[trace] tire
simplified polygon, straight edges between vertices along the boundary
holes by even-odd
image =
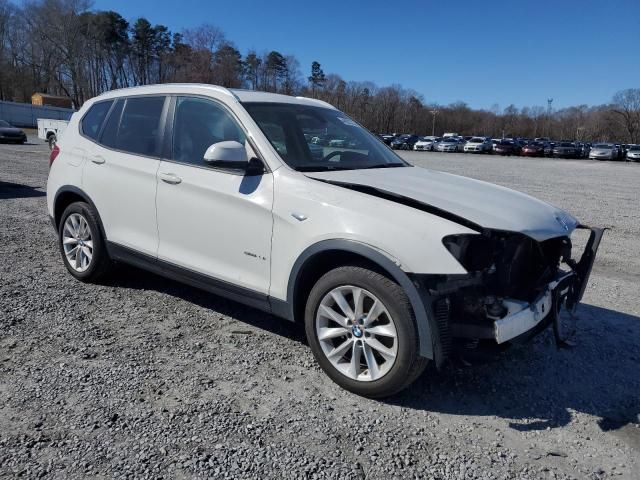
[[[58,242],[60,251],[64,264],[71,275],[82,282],[95,283],[106,275],[112,266],[99,225],[98,214],[90,205],[84,202],[76,202],[69,205],[65,210],[62,215],[58,229]],[[80,226],[73,230],[74,222]],[[72,249],[76,245],[75,256]],[[76,261],[72,264],[74,257]]]
[[[57,141],[56,135],[54,133],[47,138],[47,140],[50,150],[52,150],[55,145]]]
[[[417,378],[428,364],[428,360],[418,355],[418,335],[415,318],[409,301],[403,289],[397,284],[383,275],[360,266],[343,266],[330,271],[320,278],[310,292],[305,309],[305,330],[312,352],[323,370],[336,383],[343,388],[356,394],[371,398],[388,397],[404,389]],[[357,289],[362,299],[362,316],[350,315],[340,308],[333,294],[340,296],[347,302],[352,313],[358,313],[355,300]],[[318,336],[321,330],[337,332],[322,340]],[[335,313],[340,323],[335,320],[336,316],[327,315],[327,307]],[[375,309],[378,313],[372,321],[368,316]],[[333,360],[329,359],[331,351],[337,351],[340,356],[334,355]],[[358,354],[359,362],[352,362],[354,354]],[[382,308],[372,308],[377,300]]]

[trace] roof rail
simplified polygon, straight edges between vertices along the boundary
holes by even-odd
[[[131,87],[126,87],[102,92],[99,96],[118,91],[123,91],[141,89],[145,89],[153,87],[169,87],[173,86],[184,87],[198,87],[210,89],[218,92],[223,93],[234,98],[234,99],[239,100],[237,96],[229,89],[225,87],[220,86],[211,84],[197,83],[159,83],[157,84],[139,85]]]

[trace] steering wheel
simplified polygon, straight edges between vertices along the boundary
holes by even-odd
[[[334,150],[336,151],[331,152],[322,158],[323,161],[328,161],[332,158],[339,155],[343,154],[345,152],[338,150]]]

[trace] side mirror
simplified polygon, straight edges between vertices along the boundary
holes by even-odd
[[[217,166],[224,168],[245,169],[249,163],[247,151],[244,145],[236,141],[222,141],[211,145],[204,154],[204,162],[211,166]]]

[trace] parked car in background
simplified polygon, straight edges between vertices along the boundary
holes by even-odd
[[[378,135],[381,139],[386,145],[390,145],[393,140],[395,137],[394,135],[384,134],[380,134]]]
[[[629,161],[640,162],[640,145],[630,145],[627,151],[626,158]]]
[[[521,148],[519,144],[513,140],[502,140],[495,144],[493,150],[495,154],[504,155],[502,156],[509,155],[519,155],[521,151]]]
[[[444,139],[452,137],[457,137],[461,136],[457,133],[453,132],[445,132],[442,137]]]
[[[24,131],[19,128],[13,126],[4,120],[0,120],[0,142],[15,143],[23,144],[27,141],[27,137]]]
[[[414,144],[413,149],[417,151],[433,151],[435,145],[440,138],[433,136],[427,136],[421,138]]]
[[[579,158],[581,153],[579,148],[572,142],[568,142],[564,141],[557,144],[556,145],[553,150],[553,157],[560,158]]]
[[[591,149],[589,153],[589,158],[597,160],[616,160],[618,157],[618,150],[616,146],[612,144],[604,143],[594,144]]]
[[[524,156],[541,157],[545,155],[545,143],[540,141],[532,141],[523,147],[522,146],[521,154]]]
[[[38,138],[48,143],[51,150],[66,128],[69,123],[67,120],[47,119],[37,118]]]
[[[457,152],[461,151],[463,147],[462,147],[460,142],[457,137],[450,137],[446,138],[443,138],[442,141],[438,142],[435,149],[440,152]]]
[[[618,159],[625,159],[628,147],[627,145],[623,144],[616,144],[615,146],[617,147],[618,151]]]
[[[416,135],[412,135],[405,134],[398,137],[393,140],[390,145],[392,149],[405,150],[412,150],[414,145],[420,138]]]
[[[490,139],[483,137],[473,137],[464,144],[463,149],[464,153],[490,153],[493,147],[493,145]]]

